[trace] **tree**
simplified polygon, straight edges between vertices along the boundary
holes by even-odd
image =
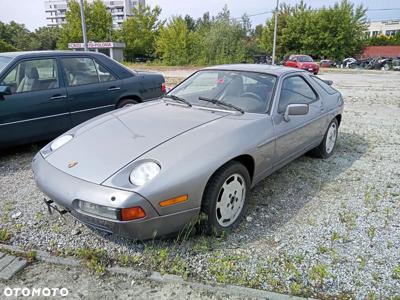
[[[185,17],[184,18],[187,25],[188,30],[193,31],[197,30],[196,29],[196,21],[189,15],[185,15]]]
[[[41,27],[37,29],[36,29],[34,33],[32,33],[33,37],[31,45],[31,49],[34,50],[55,50],[57,47],[57,43],[60,37],[61,33],[61,28],[60,28],[56,26],[51,26],[53,27]]]
[[[165,28],[162,28],[156,42],[156,51],[162,58],[164,63],[171,65],[178,65],[193,64],[193,62],[197,61],[197,56],[196,58],[198,41],[196,33],[192,31],[188,28],[186,18],[178,17],[174,17]]]
[[[202,64],[214,64],[237,63],[242,62],[246,57],[246,42],[247,34],[246,29],[240,22],[231,19],[230,12],[226,5],[221,12],[208,24],[209,30],[202,30],[202,40],[201,44],[203,49],[199,61]]]
[[[108,12],[107,8],[101,0],[95,0],[91,5],[85,0],[84,3],[84,11],[86,19],[88,41],[93,41],[97,42],[104,41],[112,41],[113,29],[112,15]],[[75,42],[82,42],[83,40],[82,27],[80,11],[80,4],[75,0],[71,0],[68,4],[68,9],[66,13],[66,23],[62,25],[60,40],[59,39],[58,48],[65,49],[68,47],[68,43]]]
[[[155,41],[158,34],[165,21],[160,21],[159,17],[161,13],[161,9],[159,6],[155,6],[152,10],[150,6],[137,5],[132,12],[133,16],[123,22],[120,37],[126,44],[126,56],[130,61],[136,57],[152,57],[155,53]]]
[[[3,40],[1,38],[0,41],[0,52],[10,52],[17,51],[17,49]]]
[[[23,24],[19,24],[13,21],[12,20],[9,24],[5,24],[0,21],[0,38],[6,43],[19,50],[25,51],[26,50],[30,50],[32,40],[32,36],[30,34],[29,30]]]
[[[365,42],[367,46],[381,46],[396,45],[400,45],[400,32],[397,32],[396,35],[392,36],[379,35],[379,36],[367,38]]]
[[[286,54],[299,53],[308,54],[315,57],[328,57],[334,59],[340,59],[357,54],[361,51],[364,45],[365,18],[366,12],[362,5],[356,7],[347,0],[343,0],[339,3],[335,3],[333,7],[323,8],[317,11],[313,10],[302,1],[296,6],[281,5],[278,14],[278,22],[277,55],[281,57]],[[267,21],[266,25],[263,32],[261,42],[265,49],[270,53],[272,52],[273,31],[274,25],[274,18]]]

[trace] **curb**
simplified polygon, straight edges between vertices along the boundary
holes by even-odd
[[[120,267],[115,266],[107,268],[107,272],[118,275],[126,275],[136,279],[146,279],[160,283],[185,284],[197,289],[200,289],[208,291],[212,290],[222,292],[227,294],[249,298],[259,298],[271,300],[302,300],[306,299],[313,300],[312,298],[304,298],[282,294],[244,287],[230,285],[214,284],[212,285],[186,280],[179,276],[170,274],[162,274],[158,272],[153,272],[139,271],[132,268]],[[47,252],[39,250],[37,252],[36,260],[47,263],[52,264],[74,267],[78,267],[82,265],[79,260],[70,257],[68,258],[57,257],[53,256]],[[21,254],[25,254],[28,252],[19,247],[0,243],[0,250],[10,251]]]

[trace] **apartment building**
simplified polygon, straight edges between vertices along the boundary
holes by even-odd
[[[125,19],[132,15],[132,9],[136,6],[140,4],[145,6],[145,0],[102,0],[107,7],[113,18],[113,24],[114,28],[119,28]],[[45,0],[45,9],[47,22],[48,26],[59,26],[65,22],[65,16],[68,6],[68,0]],[[90,3],[95,0],[86,0]]]
[[[375,37],[380,35],[393,36],[398,32],[400,32],[400,18],[395,20],[394,20],[372,21],[367,24],[368,25],[368,29],[365,34],[369,37]]]

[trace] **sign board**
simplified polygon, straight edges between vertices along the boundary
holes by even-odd
[[[91,49],[101,49],[120,48],[125,48],[125,44],[124,43],[104,42],[89,42],[88,44],[88,48]],[[69,43],[68,46],[69,49],[84,49],[84,44],[82,43]]]

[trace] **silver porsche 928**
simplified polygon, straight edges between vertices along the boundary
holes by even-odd
[[[237,226],[245,212],[246,200],[251,188],[268,175],[310,150],[319,157],[328,158],[334,151],[343,110],[343,100],[341,94],[331,86],[331,82],[325,81],[307,72],[290,68],[259,65],[225,65],[202,69],[189,77],[162,98],[104,114],[72,129],[43,148],[33,159],[33,168],[38,186],[51,200],[85,224],[112,233],[136,239],[148,239],[178,232],[202,215],[202,228],[206,233],[222,234]]]

